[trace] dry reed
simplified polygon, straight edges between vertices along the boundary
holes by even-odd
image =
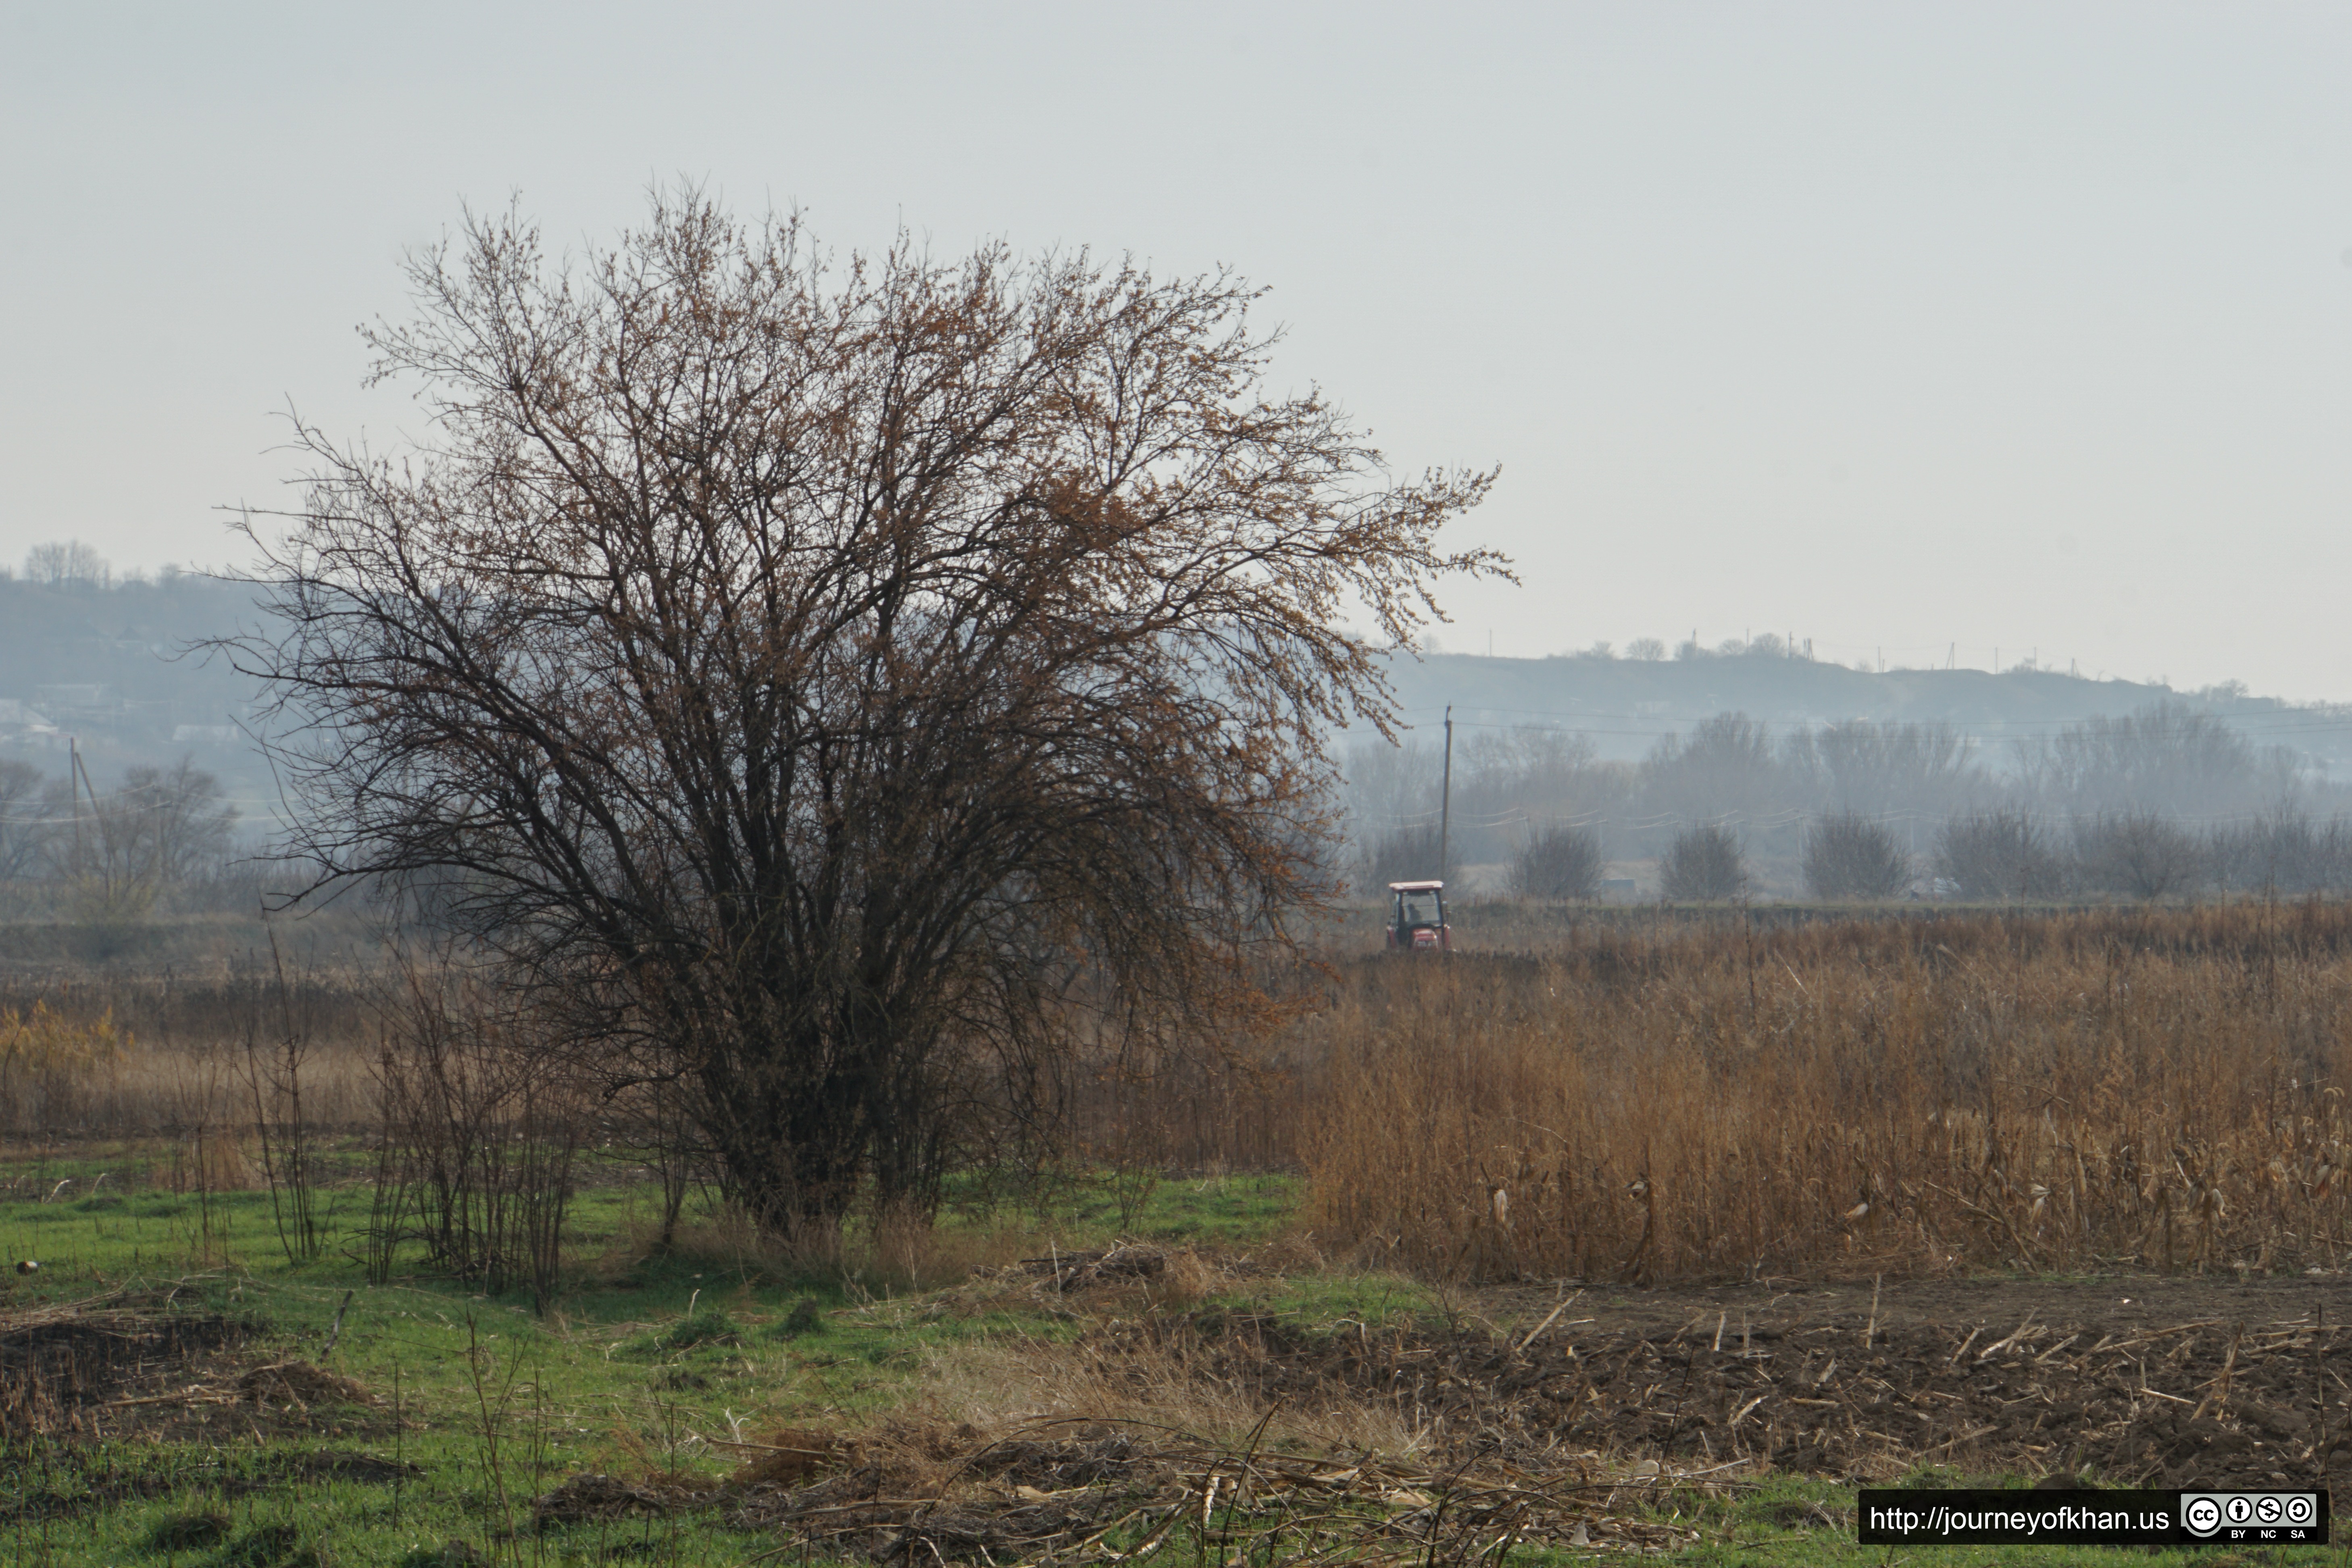
[[[2352,1077],[2352,909],[2315,905],[1822,923],[1776,931],[1595,931],[1541,959],[1457,954],[1445,962],[1367,962],[1350,970],[1313,1031],[1326,1067],[1303,1109],[1309,1222],[1321,1237],[1426,1270],[1478,1276],[1550,1275],[1635,1281],[1950,1269],[1963,1267],[2334,1268],[2343,1262]]]

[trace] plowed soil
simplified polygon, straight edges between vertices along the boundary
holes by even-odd
[[[1452,1447],[1524,1459],[1567,1447],[1657,1459],[1678,1468],[1758,1460],[1811,1474],[1878,1480],[1926,1463],[1964,1471],[2094,1476],[2103,1483],[2159,1486],[2305,1483],[2342,1476],[2352,1407],[2342,1359],[2352,1347],[2352,1279],[2110,1278],[2082,1281],[1916,1281],[1884,1285],[1588,1291],[1493,1290],[1465,1303],[1475,1321],[1447,1335],[1365,1335],[1338,1368],[1315,1367],[1330,1351],[1275,1356],[1302,1380],[1334,1373],[1433,1421]]]
[[[1282,1313],[1142,1314],[1107,1321],[1078,1338],[1096,1373],[1239,1387],[1277,1410],[1387,1405],[1412,1439],[1399,1454],[1213,1450],[1164,1426],[1058,1426],[1007,1440],[964,1430],[933,1432],[935,1474],[918,1481],[881,1449],[848,1443],[790,1482],[748,1485],[738,1505],[742,1521],[824,1541],[828,1550],[885,1562],[1021,1560],[1200,1514],[1220,1474],[1255,1498],[1258,1529],[1352,1540],[1362,1551],[1436,1552],[1446,1529],[1531,1541],[1657,1549],[1688,1540],[1661,1520],[1663,1503],[1686,1489],[1718,1497],[1774,1469],[1868,1483],[1928,1468],[1953,1481],[2022,1474],[2063,1486],[2305,1486],[2341,1478],[2352,1393],[2339,1366],[2352,1319],[2352,1280],[2116,1278],[2069,1282],[1916,1281],[1887,1285],[1581,1290],[1507,1288],[1455,1297],[1445,1322],[1318,1325]]]

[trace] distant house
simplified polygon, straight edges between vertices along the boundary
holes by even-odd
[[[70,683],[37,687],[35,697],[42,711],[59,727],[79,728],[108,724],[117,718],[121,705],[113,689],[102,684]]]
[[[0,699],[0,741],[42,740],[57,735],[59,731],[45,714],[19,700]]]

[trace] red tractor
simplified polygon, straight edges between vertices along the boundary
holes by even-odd
[[[1393,882],[1388,885],[1392,895],[1391,918],[1386,929],[1386,945],[1389,950],[1415,952],[1450,951],[1450,929],[1445,920],[1442,880]]]

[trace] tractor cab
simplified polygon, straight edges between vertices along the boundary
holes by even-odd
[[[1442,880],[1393,882],[1388,885],[1392,896],[1391,916],[1386,931],[1386,945],[1391,951],[1417,952],[1450,951],[1450,930],[1445,921]]]

